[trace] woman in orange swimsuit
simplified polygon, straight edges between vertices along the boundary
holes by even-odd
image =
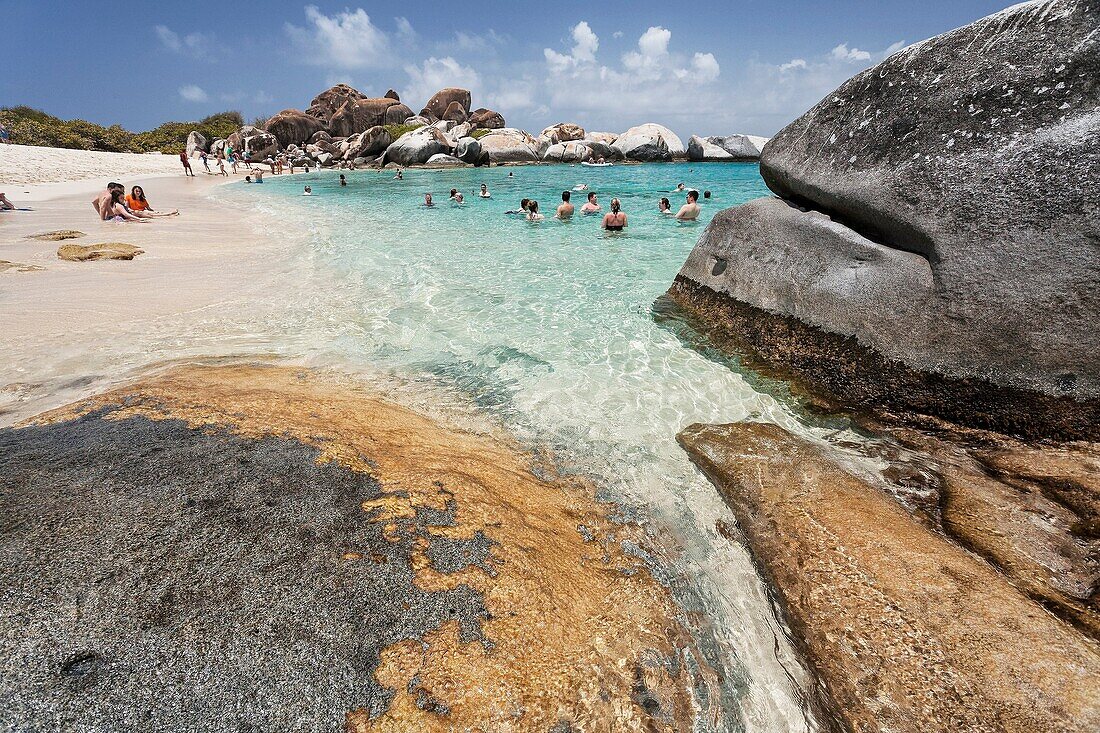
[[[140,218],[150,218],[171,216],[178,215],[178,210],[174,210],[166,213],[156,212],[152,209],[144,194],[142,187],[138,186],[133,186],[130,194],[125,197],[125,202],[128,209],[136,216]]]

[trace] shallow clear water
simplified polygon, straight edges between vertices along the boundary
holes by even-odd
[[[335,172],[266,179],[263,186],[234,185],[218,195],[235,203],[265,208],[291,225],[305,224],[310,232],[287,261],[296,285],[272,298],[270,323],[280,331],[272,347],[315,361],[371,365],[406,379],[426,379],[450,388],[508,426],[522,441],[553,456],[562,470],[593,475],[629,514],[646,518],[658,554],[655,563],[691,617],[704,654],[725,674],[725,688],[705,694],[700,730],[799,730],[812,727],[800,698],[801,673],[775,623],[770,604],[744,550],[717,534],[716,521],[734,522],[727,507],[674,441],[678,431],[694,422],[732,422],[752,416],[807,433],[784,404],[757,390],[730,364],[705,358],[654,318],[654,308],[714,212],[768,194],[755,164],[666,164],[597,169],[575,166],[406,171],[403,181],[377,171],[345,172],[350,185],[341,189]],[[577,215],[568,223],[550,219],[563,191],[586,182],[606,211],[613,196],[620,198],[630,224],[622,235],[600,231],[600,218]],[[657,212],[658,198],[668,195],[677,209],[685,194],[671,192],[678,183],[714,192],[699,223],[682,224]],[[504,213],[519,206],[520,197],[536,198],[548,219],[534,223]],[[450,188],[462,190],[467,202],[460,206],[447,201]],[[480,200],[476,192],[485,181],[493,198]],[[432,192],[436,207],[422,206],[424,192]],[[573,192],[578,210],[585,193]]]

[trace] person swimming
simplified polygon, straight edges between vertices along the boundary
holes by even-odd
[[[340,174],[339,177],[340,186],[342,187],[346,187],[347,186],[347,182],[344,174]]]
[[[311,187],[307,185],[307,186],[304,187],[304,191],[303,195],[306,196],[310,196],[312,195],[312,191]]]
[[[673,213],[671,207],[670,200],[666,197],[662,197],[659,202],[658,209],[659,209],[659,213],[669,215]]]
[[[704,199],[708,200],[711,198],[712,194],[710,190],[705,190],[703,194]]]
[[[482,183],[480,187],[479,197],[487,199],[492,197],[485,183]]]
[[[575,185],[572,190],[575,191],[585,191],[589,188],[587,184],[581,184]]]
[[[610,203],[610,212],[606,214],[603,220],[603,227],[606,231],[613,232],[618,232],[623,230],[627,225],[627,215],[620,210],[621,206],[619,199],[613,198]]]
[[[686,187],[684,183],[680,182],[681,183],[678,183],[675,189],[676,192],[682,192],[684,191]]]
[[[424,206],[429,207],[435,206],[434,205],[431,192],[424,195]]]
[[[398,168],[396,173],[392,180],[403,180],[403,173],[401,168]]]
[[[692,221],[697,219],[700,212],[700,208],[697,202],[699,194],[694,189],[687,192],[686,200],[686,204],[682,206],[677,213],[675,218],[682,221]]]
[[[545,218],[538,210],[538,203],[535,199],[528,202],[528,212],[526,217],[528,221],[539,221]]]
[[[455,203],[460,204],[464,203],[464,197],[462,193],[453,187],[450,192],[450,200]]]

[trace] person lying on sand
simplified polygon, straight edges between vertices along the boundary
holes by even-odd
[[[598,212],[602,209],[598,203],[596,194],[593,192],[588,193],[587,201],[581,208],[581,212],[584,214],[593,214]]]
[[[569,219],[573,216],[575,209],[574,205],[570,201],[571,195],[571,191],[562,191],[562,204],[557,208],[556,215],[557,218],[562,220]]]
[[[690,221],[697,219],[700,212],[700,208],[697,202],[699,194],[694,190],[690,190],[687,195],[687,203],[680,208],[675,217],[677,220]]]
[[[627,215],[620,210],[620,202],[618,198],[613,198],[610,203],[610,211],[603,219],[602,225],[605,230],[610,232],[621,231],[627,226]]]
[[[0,192],[0,210],[12,210],[16,208],[14,204],[7,198],[5,193]]]
[[[131,194],[127,196],[125,200],[127,208],[136,216],[143,218],[150,218],[172,216],[178,215],[178,210],[174,210],[170,212],[157,212],[151,208],[146,198],[143,190],[141,186],[133,186],[131,190]]]

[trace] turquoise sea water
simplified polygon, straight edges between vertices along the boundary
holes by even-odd
[[[279,265],[292,285],[272,293],[266,328],[271,350],[323,362],[370,365],[405,379],[427,380],[463,397],[568,471],[589,474],[651,532],[655,566],[689,612],[703,655],[725,675],[722,689],[699,692],[701,730],[800,730],[810,726],[799,691],[800,674],[773,616],[770,602],[743,549],[718,534],[715,523],[734,521],[726,506],[674,441],[677,431],[694,422],[729,422],[754,417],[808,433],[787,406],[754,386],[759,379],[685,346],[680,334],[653,311],[713,213],[768,193],[754,164],[653,164],[604,168],[560,166],[406,171],[402,181],[378,171],[346,171],[349,186],[341,188],[335,171],[266,179],[262,186],[232,185],[217,195],[235,204],[269,210],[274,231],[283,224],[308,230]],[[598,217],[577,216],[565,223],[551,218],[564,190],[585,182],[607,210],[611,197],[620,197],[630,225],[621,235],[601,232]],[[678,182],[714,193],[698,223],[681,224],[656,212],[659,198],[667,195],[677,209],[685,194],[671,192]],[[505,214],[524,197],[537,199],[548,219],[535,223]],[[465,193],[464,206],[447,202],[451,187]],[[487,201],[476,196],[483,181],[493,194]],[[424,192],[432,192],[436,207],[422,206]],[[585,193],[572,194],[578,210]]]

